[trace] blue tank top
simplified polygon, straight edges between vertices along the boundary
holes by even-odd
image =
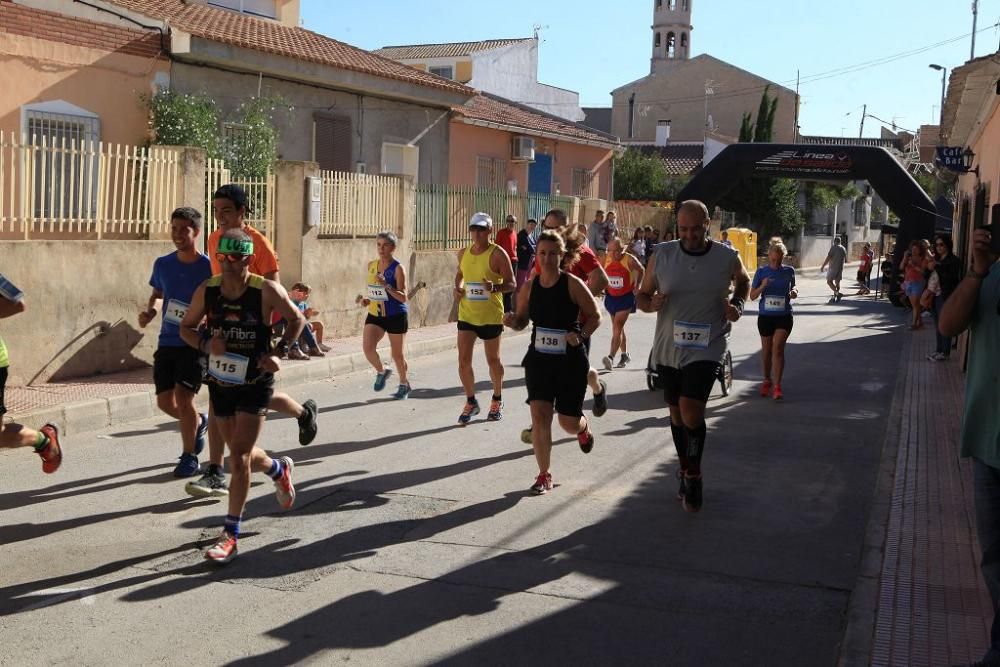
[[[391,294],[387,294],[387,299],[383,301],[370,300],[369,311],[372,315],[379,317],[391,317],[409,312],[407,304],[397,301]],[[383,274],[384,279],[387,285],[397,291],[395,271],[400,264],[396,259],[387,267]],[[368,285],[376,285],[375,275],[378,271],[379,260],[377,259],[369,263]]]

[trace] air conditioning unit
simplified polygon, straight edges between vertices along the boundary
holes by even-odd
[[[524,136],[515,136],[513,140],[512,161],[526,161],[530,162],[534,161],[535,153],[535,142],[533,138]]]

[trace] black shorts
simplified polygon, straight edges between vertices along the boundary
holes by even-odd
[[[214,382],[208,381],[209,395],[214,415],[218,417],[234,417],[238,412],[263,416],[267,413],[268,405],[274,392],[274,375],[269,375],[258,378],[257,382],[241,385],[221,385]]]
[[[503,324],[491,325],[475,325],[459,320],[457,324],[458,331],[470,331],[475,332],[478,338],[482,340],[490,340],[500,337],[503,331]]]
[[[589,362],[583,350],[569,348],[567,355],[548,355],[529,349],[522,362],[528,394],[527,402],[540,401],[551,403],[558,414],[570,417],[583,417],[583,405],[587,389],[587,375],[589,371]]]
[[[777,330],[784,330],[790,334],[793,327],[793,318],[792,314],[784,314],[786,315],[763,316],[765,315],[758,316],[757,325],[758,330],[761,337],[771,338]]]
[[[8,367],[2,367],[0,370],[0,417],[2,417],[7,411],[4,400],[5,387],[8,376]],[[0,428],[2,428],[1,424]]]
[[[657,373],[663,383],[665,400],[669,406],[677,406],[681,397],[695,400],[706,403],[717,380],[721,369],[721,364],[717,362],[704,360],[692,362],[681,369],[662,366],[657,366]]]
[[[382,329],[389,334],[405,334],[408,330],[408,313],[404,312],[396,315],[384,317],[377,316],[370,314],[366,317],[365,325],[372,324]]]
[[[198,393],[202,384],[205,369],[204,356],[197,350],[188,346],[182,347],[159,347],[154,354],[153,376],[156,394],[175,389],[175,385],[179,385],[194,393]]]

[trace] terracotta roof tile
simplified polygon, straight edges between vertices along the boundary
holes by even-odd
[[[504,39],[436,44],[430,44],[387,46],[373,51],[373,53],[396,60],[406,60],[426,58],[443,58],[468,56],[476,52],[494,49],[532,40],[534,38],[517,38],[513,39]]]
[[[527,133],[538,132],[559,135],[571,141],[574,139],[605,144],[609,149],[620,144],[616,137],[519,104],[487,93],[479,93],[463,105],[452,108],[456,115],[475,121],[484,121],[513,127],[523,130]]]
[[[150,17],[168,21],[172,27],[204,39],[371,75],[458,93],[471,95],[474,90],[456,82],[424,72],[328,37],[302,28],[283,25],[275,21],[205,5],[187,4],[179,0],[108,0],[114,4]]]
[[[646,144],[631,146],[645,155],[658,155],[663,161],[669,175],[684,175],[691,174],[702,166],[704,148],[700,142],[696,144],[668,144],[664,146],[658,146]]]

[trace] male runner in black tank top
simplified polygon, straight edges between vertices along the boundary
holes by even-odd
[[[287,350],[292,341],[297,340],[305,320],[280,284],[249,273],[249,261],[253,253],[253,242],[245,232],[239,229],[226,231],[220,239],[218,257],[224,272],[206,281],[194,293],[191,305],[180,326],[180,335],[186,343],[208,355],[210,402],[230,451],[231,479],[228,512],[220,539],[206,553],[206,558],[216,563],[226,563],[238,554],[237,543],[242,515],[249,490],[251,470],[267,473],[274,481],[279,504],[286,510],[294,504],[295,492],[291,479],[293,464],[291,458],[272,459],[256,446],[273,391],[273,373],[281,369],[278,355],[271,349],[269,324],[272,312],[277,311],[288,323],[278,350]],[[203,338],[197,327],[207,317],[209,338]]]

